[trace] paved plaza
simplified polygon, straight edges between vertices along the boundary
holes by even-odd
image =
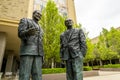
[[[85,76],[83,80],[120,80],[120,71],[116,72],[108,71],[99,71],[99,76],[86,77]],[[65,73],[61,73],[59,74],[47,74],[43,75],[43,80],[66,80],[66,74]],[[10,79],[11,78],[5,79],[1,79],[4,80],[18,80],[18,77],[17,77]]]
[[[120,80],[120,72],[104,71],[99,71],[99,76],[86,77],[85,76],[83,80]],[[65,73],[63,74],[51,74],[43,75],[43,80],[66,80],[66,76]]]
[[[120,72],[116,72],[106,71],[99,71],[99,76],[87,77],[84,78],[84,80],[120,80]]]

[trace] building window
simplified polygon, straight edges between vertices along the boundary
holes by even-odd
[[[44,0],[34,0],[34,10],[38,10],[42,11],[46,4],[46,1]]]
[[[59,13],[63,15],[64,16],[68,16],[67,10],[66,7],[63,7],[59,8]]]
[[[66,0],[59,0],[59,4],[62,5],[66,5]]]
[[[59,13],[64,16],[67,16],[67,9],[66,4],[66,0],[54,0],[54,3],[55,1],[57,8],[58,6]],[[47,0],[34,0],[34,10],[40,10],[42,13],[43,8],[46,6]]]

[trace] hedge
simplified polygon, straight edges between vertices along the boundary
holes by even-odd
[[[85,71],[91,71],[92,69],[92,67],[88,66],[84,66],[83,69]]]
[[[66,68],[49,68],[45,69],[42,69],[42,74],[47,74],[60,73],[65,73],[66,72]],[[83,67],[84,72],[85,71],[89,71],[93,69],[92,68],[88,66],[87,66]]]
[[[120,68],[120,64],[109,64],[107,65],[103,65],[102,68]]]
[[[60,73],[65,73],[66,71],[66,69],[64,68],[49,68],[47,69],[42,69],[42,74],[47,74]]]

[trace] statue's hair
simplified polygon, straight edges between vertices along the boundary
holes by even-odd
[[[74,21],[70,18],[66,18],[68,19],[65,19],[65,23],[70,20],[73,22]]]
[[[67,18],[66,20],[65,18],[65,22],[69,20],[73,21],[71,18]]]
[[[42,15],[40,10],[37,10],[33,11],[33,15],[34,14],[37,12],[38,12]]]

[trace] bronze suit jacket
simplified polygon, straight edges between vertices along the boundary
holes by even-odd
[[[61,44],[60,49],[60,56],[62,60],[67,60],[73,58],[74,58],[81,55],[82,53],[82,56],[85,56],[87,47],[86,44],[86,39],[84,34],[82,30],[83,29],[70,29],[68,30],[67,30],[60,35],[60,46]]]
[[[31,19],[23,18],[22,20],[21,18],[18,28],[18,36],[21,40],[20,53],[20,55],[38,55],[43,56],[44,54],[43,50],[43,46],[42,41],[43,31],[38,24],[37,24]],[[37,29],[37,33],[36,31],[35,35],[29,35],[28,33],[28,29],[31,28],[33,27]]]

